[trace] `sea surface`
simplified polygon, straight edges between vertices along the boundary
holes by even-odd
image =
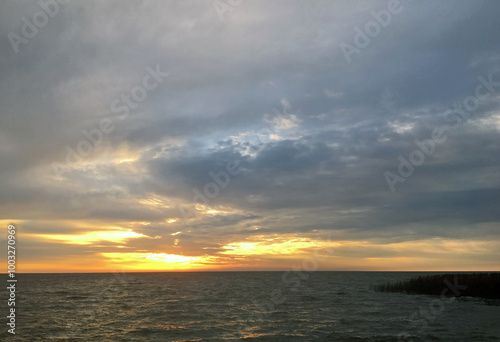
[[[498,303],[476,298],[442,298],[435,296],[374,292],[373,285],[406,279],[426,273],[389,272],[198,272],[192,273],[43,274],[17,274],[16,295],[16,335],[7,334],[7,293],[4,286],[2,315],[4,322],[0,337],[1,341],[202,341],[337,341],[372,342],[403,341],[500,341],[500,307]]]

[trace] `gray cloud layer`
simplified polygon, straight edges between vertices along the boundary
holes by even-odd
[[[340,230],[352,238],[377,238],[400,241],[438,237],[498,240],[500,184],[499,171],[500,85],[465,118],[456,108],[469,96],[474,96],[481,77],[500,82],[499,2],[494,1],[472,2],[467,1],[417,2],[401,1],[401,10],[366,46],[346,60],[339,45],[344,42],[355,46],[355,28],[374,20],[371,12],[387,9],[388,1],[346,3],[342,1],[247,1],[220,17],[210,1],[89,2],[75,0],[62,6],[16,54],[7,36],[12,32],[22,37],[23,17],[30,19],[42,9],[36,2],[4,1],[0,6],[0,181],[0,214],[3,219],[38,221],[79,220],[124,224],[145,235],[169,237],[172,232],[183,230],[186,251],[255,234]],[[179,221],[169,226],[164,220],[181,217],[178,206],[191,207],[194,187],[202,192],[212,173],[224,170],[228,162],[238,162],[242,170],[209,204],[221,212],[192,221],[188,229]],[[398,175],[399,155],[407,159],[418,147],[415,142],[431,138],[433,129],[453,126],[445,132],[446,137],[413,173],[391,191],[383,175],[386,170]],[[98,128],[103,117],[111,119],[115,127],[91,153],[58,178],[52,168],[54,162],[65,164],[68,146],[74,149],[85,137],[81,132]],[[111,108],[113,102],[142,83],[148,64],[170,74],[122,119]],[[25,228],[34,233],[53,233],[66,228],[30,224]],[[163,198],[164,206],[143,204],[152,198]],[[150,248],[162,249],[152,239],[139,239]]]

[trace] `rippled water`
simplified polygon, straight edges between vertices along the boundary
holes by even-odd
[[[442,299],[433,296],[378,293],[370,289],[372,285],[413,277],[415,273],[366,272],[229,272],[223,273],[61,274],[19,274],[17,288],[17,324],[15,337],[6,333],[6,324],[0,334],[0,340],[24,341],[235,341],[243,339],[251,341],[473,341],[500,341],[500,306],[475,298]],[[7,304],[2,311],[7,314]],[[7,299],[5,289],[2,296]]]

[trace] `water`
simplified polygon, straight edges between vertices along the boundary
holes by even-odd
[[[420,273],[363,272],[222,272],[218,273],[150,273],[114,274],[18,274],[15,336],[6,333],[7,328],[4,323],[0,336],[1,341],[236,341],[380,341],[500,341],[500,306],[474,298],[444,299],[434,296],[378,293],[370,289],[372,285],[409,278]],[[6,304],[3,313],[9,311]],[[8,298],[4,289],[3,298]]]

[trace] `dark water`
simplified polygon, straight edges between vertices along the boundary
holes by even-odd
[[[15,337],[7,333],[6,317],[0,335],[1,341],[236,341],[240,340],[257,341],[451,341],[500,341],[500,306],[473,298],[451,299],[420,295],[378,293],[371,290],[371,285],[413,277],[416,273],[364,272],[229,272],[223,273],[61,274],[18,274]],[[6,299],[2,312],[7,315]],[[7,299],[5,289],[1,295]]]

